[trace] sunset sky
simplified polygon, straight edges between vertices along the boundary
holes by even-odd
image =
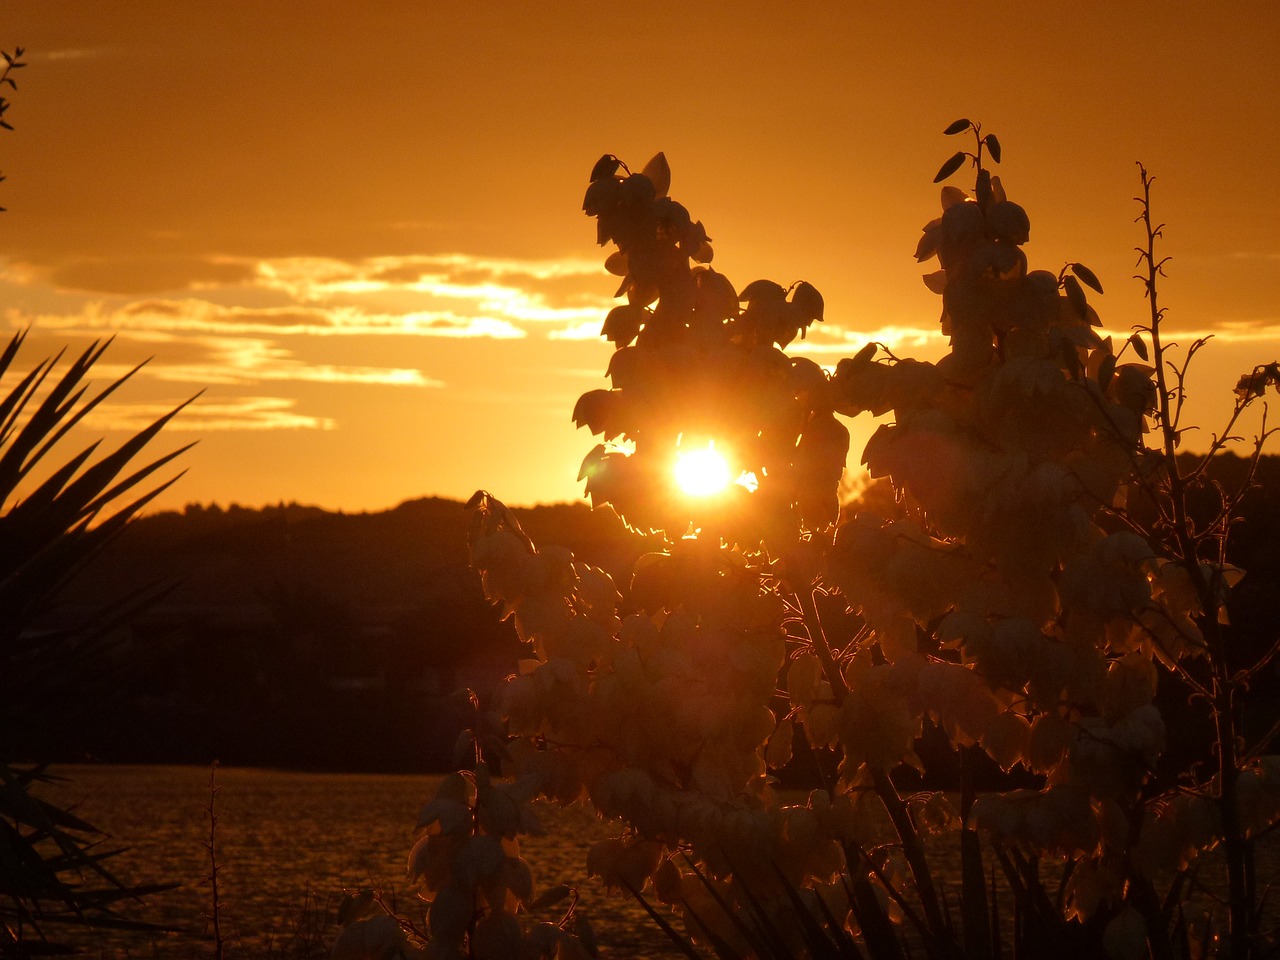
[[[28,50],[0,146],[0,316],[9,330],[31,327],[26,360],[114,334],[104,375],[155,357],[92,426],[112,442],[201,389],[205,392],[157,442],[156,452],[200,439],[163,504],[297,501],[357,512],[428,494],[464,498],[480,486],[515,504],[575,499],[577,466],[595,440],[569,421],[578,394],[600,386],[611,349],[597,335],[615,288],[580,202],[593,162],[613,152],[638,169],[660,149],[673,167],[672,195],[708,226],[720,270],[740,289],[753,279],[809,280],[826,296],[826,319],[797,351],[829,365],[875,338],[910,356],[939,355],[938,306],[912,256],[921,226],[938,212],[934,171],[959,145],[941,132],[956,117],[974,117],[1004,143],[1003,184],[1031,215],[1030,265],[1056,271],[1068,260],[1090,265],[1107,288],[1096,304],[1109,329],[1124,336],[1146,313],[1133,273],[1138,159],[1157,175],[1155,202],[1173,259],[1162,295],[1180,343],[1206,331],[1218,335],[1191,386],[1210,422],[1229,406],[1233,380],[1256,362],[1280,359],[1280,4],[1269,2],[1013,4],[525,3],[298,0],[0,0],[0,44]],[[853,466],[872,426],[855,420]]]

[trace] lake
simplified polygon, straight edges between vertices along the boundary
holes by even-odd
[[[332,914],[344,890],[373,886],[395,896],[402,906],[416,903],[405,881],[405,865],[419,811],[433,793],[439,777],[289,772],[218,767],[216,804],[221,922],[230,956],[277,954],[294,935],[311,937],[328,916],[326,941],[332,936]],[[50,771],[68,780],[40,791],[40,795],[77,805],[76,813],[110,835],[110,845],[128,847],[109,866],[124,882],[176,882],[182,886],[126,910],[130,916],[178,928],[174,934],[95,933],[85,940],[99,956],[193,957],[212,953],[212,939],[203,916],[209,914],[209,856],[201,844],[209,838],[210,769],[197,767],[111,766],[59,766]],[[522,841],[522,852],[533,867],[539,887],[582,879],[587,849],[595,839],[611,835],[611,829],[583,809],[539,808],[548,836]],[[632,900],[606,897],[596,881],[582,881],[580,909],[591,919],[605,957],[679,957]],[[309,897],[314,908],[304,914]]]
[[[229,957],[279,958],[292,938],[329,943],[334,931],[332,915],[344,891],[374,886],[394,898],[406,914],[422,908],[405,882],[405,865],[420,807],[435,791],[437,776],[304,773],[254,769],[218,768],[216,810],[222,924]],[[209,856],[202,844],[209,839],[210,769],[198,767],[164,766],[58,766],[51,771],[67,781],[40,791],[43,797],[78,804],[75,812],[110,835],[109,845],[128,848],[109,864],[123,881],[135,883],[173,882],[182,886],[127,910],[128,915],[176,928],[169,934],[90,933],[81,940],[99,957],[191,957],[212,954],[212,938],[204,918],[209,912]],[[597,882],[584,880],[586,853],[592,842],[616,832],[584,809],[539,805],[539,814],[549,835],[522,841],[522,853],[532,866],[538,887],[580,882],[580,909],[592,921],[604,958],[674,958],[680,956],[632,899],[606,896]],[[1280,846],[1272,836],[1259,852],[1260,883],[1280,875]],[[956,856],[948,840],[935,850],[939,881],[955,883]],[[1206,879],[1220,876],[1220,862],[1206,870]],[[1212,910],[1213,899],[1200,897],[1198,907]],[[1268,906],[1268,925],[1276,920],[1276,908]]]

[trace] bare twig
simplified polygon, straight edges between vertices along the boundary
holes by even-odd
[[[204,882],[210,886],[210,913],[204,917],[212,925],[214,954],[215,960],[222,960],[224,953],[224,946],[228,938],[223,936],[221,924],[223,905],[220,898],[219,876],[223,866],[218,861],[217,844],[217,830],[219,818],[216,808],[216,800],[221,788],[216,777],[218,762],[214,760],[210,769],[210,788],[209,799],[205,809],[209,825],[208,840],[201,842],[209,857],[210,871]]]

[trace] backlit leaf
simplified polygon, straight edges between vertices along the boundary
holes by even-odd
[[[649,177],[643,174],[633,174],[621,182],[620,191],[620,198],[625,202],[642,206],[651,203],[657,196],[655,184]]]
[[[807,321],[822,321],[824,312],[824,299],[818,290],[811,284],[805,281],[801,281],[795,286],[791,296],[791,302],[797,309],[802,320]]]
[[[615,205],[618,193],[618,182],[610,178],[603,178],[592,182],[584,194],[583,211],[589,216],[597,216],[611,209]]]
[[[628,275],[628,255],[622,251],[616,251],[608,257],[605,263],[605,269],[610,273],[617,276],[624,277]]]
[[[954,204],[962,202],[968,199],[967,193],[963,190],[952,185],[946,185],[941,188],[941,206],[944,211]]]
[[[774,769],[780,769],[790,762],[792,755],[793,725],[791,719],[784,719],[779,724],[768,741],[765,753],[765,759],[768,766]]]
[[[648,161],[641,173],[652,181],[657,198],[667,197],[670,186],[671,175],[669,166],[664,154],[660,152]]]
[[[1098,373],[1098,382],[1101,389],[1106,391],[1114,375],[1116,367],[1116,359],[1114,355],[1107,354],[1103,359],[1100,365]]]
[[[763,279],[759,279],[748,284],[738,295],[739,302],[753,302],[758,301],[765,302],[785,300],[786,290],[779,284],[774,281]]]
[[[1071,264],[1072,272],[1085,284],[1101,295],[1104,291],[1103,288],[1094,272],[1090,269],[1079,262]]]
[[[998,203],[1008,199],[999,176],[992,175],[990,178],[990,187],[993,201]]]
[[[593,434],[598,433],[609,435],[608,430],[609,419],[614,410],[616,400],[619,395],[610,390],[596,389],[583,394],[576,403],[572,418],[577,427],[587,426]]]
[[[613,177],[621,165],[621,161],[615,156],[611,154],[606,154],[599,159],[593,167],[590,177],[590,181],[594,182],[598,180]]]
[[[954,135],[963,132],[971,127],[971,121],[967,118],[961,118],[952,122],[944,131],[944,135]]]
[[[1021,245],[1028,241],[1030,228],[1029,217],[1019,204],[1005,200],[989,204],[986,216],[986,225],[989,232],[1003,242]]]
[[[1073,276],[1069,276],[1064,279],[1064,289],[1073,310],[1083,319],[1088,319],[1088,307],[1087,300],[1080,282]]]
[[[645,310],[633,305],[628,304],[615,307],[607,315],[600,334],[619,348],[630,344],[640,332],[641,325],[645,318]]]
[[[984,210],[990,206],[993,199],[992,178],[988,170],[984,169],[979,171],[976,182],[975,191],[975,198],[980,208]]]
[[[607,449],[604,444],[597,444],[584,458],[577,478],[579,482],[595,475],[600,472],[607,453]]]
[[[683,205],[664,196],[660,196],[654,207],[655,216],[663,230],[671,237],[678,240],[690,235],[692,223],[688,210]]]
[[[1149,360],[1149,353],[1146,345],[1139,334],[1135,333],[1128,338],[1129,343],[1140,358],[1144,361]]]
[[[1001,146],[997,138],[994,134],[989,134],[982,138],[993,161],[997,163],[1001,163]]]
[[[933,182],[938,183],[947,178],[957,171],[963,163],[967,154],[963,151],[958,151],[943,164],[934,178]]]
[[[925,229],[921,237],[914,254],[916,261],[922,262],[931,258],[937,253],[942,241],[942,233],[940,221],[934,221],[934,225]]]

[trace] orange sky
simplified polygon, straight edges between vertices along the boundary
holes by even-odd
[[[463,498],[480,486],[515,504],[577,497],[577,466],[594,441],[569,421],[578,394],[602,385],[610,348],[595,337],[614,288],[580,203],[592,163],[609,151],[638,167],[662,149],[673,167],[672,194],[708,225],[719,268],[740,288],[757,278],[812,281],[826,297],[827,317],[801,351],[828,365],[876,337],[913,356],[938,354],[937,305],[911,255],[922,225],[938,210],[933,174],[956,145],[940,133],[957,116],[977,118],[1004,143],[1003,183],[1032,216],[1031,267],[1055,270],[1076,259],[1095,269],[1108,291],[1096,304],[1109,329],[1125,333],[1145,312],[1132,272],[1137,159],[1152,169],[1173,263],[1163,295],[1173,330],[1218,333],[1192,386],[1207,417],[1227,407],[1236,374],[1280,355],[1280,121],[1280,7],[1273,3],[895,4],[891,12],[860,4],[555,4],[239,0],[0,0],[0,43],[29,51],[1,142],[0,301],[8,328],[32,327],[27,358],[114,333],[113,365],[156,358],[94,426],[111,440],[203,387],[206,393],[174,426],[168,444],[201,440],[163,504],[298,501],[349,510],[378,509],[428,493]],[[870,425],[855,423],[854,462]]]

